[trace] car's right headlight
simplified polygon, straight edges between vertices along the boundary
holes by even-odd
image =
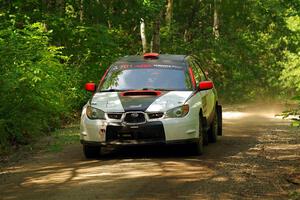
[[[87,106],[86,109],[86,114],[89,119],[105,119],[105,112],[99,109],[89,106]]]
[[[167,111],[165,117],[166,118],[179,118],[183,117],[187,115],[189,111],[189,105],[186,104],[178,107],[176,107]]]

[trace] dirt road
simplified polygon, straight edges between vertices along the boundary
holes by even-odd
[[[227,110],[224,114],[224,136],[220,137],[216,144],[210,144],[205,149],[204,156],[191,156],[187,147],[183,146],[157,147],[144,147],[124,148],[109,150],[100,158],[96,160],[87,160],[83,157],[80,144],[67,146],[61,153],[38,154],[32,158],[22,160],[12,166],[6,166],[0,173],[0,200],[23,199],[54,199],[61,200],[70,199],[74,200],[79,199],[295,199],[299,198],[300,186],[298,175],[300,171],[300,132],[288,130],[288,122],[273,117],[275,112],[270,110],[232,112]]]

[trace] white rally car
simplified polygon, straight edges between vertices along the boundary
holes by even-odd
[[[216,142],[218,135],[222,135],[222,108],[218,103],[218,97],[212,81],[205,74],[194,57],[181,55],[160,55],[156,53],[148,53],[141,56],[127,56],[122,58],[113,64],[108,69],[97,87],[94,83],[86,83],[86,90],[93,92],[93,96],[83,108],[81,119],[81,129],[80,137],[84,153],[87,158],[91,158],[99,155],[102,146],[111,145],[167,144],[180,143],[189,143],[194,152],[198,154],[203,154],[203,146],[209,142]]]

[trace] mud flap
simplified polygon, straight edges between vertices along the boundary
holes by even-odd
[[[217,109],[218,121],[218,127],[217,134],[220,136],[222,136],[222,106],[221,105],[217,105]]]

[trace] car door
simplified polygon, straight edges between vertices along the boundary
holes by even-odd
[[[213,114],[215,107],[216,97],[214,91],[214,89],[209,89],[211,90],[202,91],[205,92],[206,104],[207,119],[210,121],[213,120]],[[205,74],[201,67],[195,59],[195,65],[198,67],[199,71],[200,80],[203,81],[211,81]]]
[[[202,104],[202,108],[203,116],[207,118],[208,118],[210,113],[209,102],[208,103],[209,97],[209,92],[208,90],[204,90],[197,93],[196,96],[198,96],[200,102],[201,99]],[[188,60],[189,65],[193,72],[196,84],[197,89],[198,87],[198,86],[200,82],[205,80],[205,78],[201,72],[201,70],[193,58],[190,57]]]

